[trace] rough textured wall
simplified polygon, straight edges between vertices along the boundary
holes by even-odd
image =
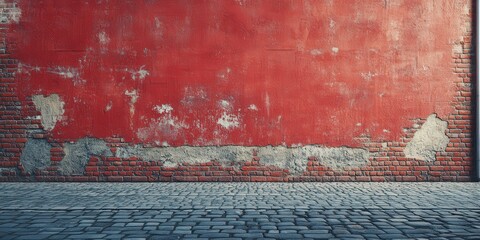
[[[98,1],[78,0],[54,1],[0,0],[1,57],[0,110],[0,180],[79,181],[448,181],[470,181],[471,167],[470,61],[471,57],[471,2],[464,0],[429,0],[407,1],[398,0],[344,1],[285,0],[273,1],[247,0]]]

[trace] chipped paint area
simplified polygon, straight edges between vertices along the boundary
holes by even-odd
[[[375,73],[373,73],[369,71],[369,72],[364,73],[360,73],[362,78],[366,81],[371,81],[373,77],[377,76],[377,74]]]
[[[46,97],[42,95],[36,95],[32,96],[32,100],[34,104],[36,109],[41,112],[41,122],[44,129],[48,131],[53,130],[57,122],[61,120],[64,113],[65,112],[64,107],[64,102],[60,98],[58,94],[53,94]]]
[[[101,45],[108,45],[110,43],[110,39],[106,32],[103,31],[97,34],[97,36],[98,40]]]
[[[435,114],[431,114],[425,122],[417,132],[415,132],[414,136],[404,149],[404,153],[406,157],[431,162],[436,160],[436,153],[439,152],[445,151],[446,148],[449,142],[449,138],[445,133],[448,123],[438,118]]]
[[[105,106],[105,112],[107,112],[111,110],[113,105],[112,101],[108,101],[110,102]]]
[[[130,97],[129,106],[130,104],[130,114],[132,118],[135,113],[135,105],[139,97],[137,90],[133,89],[134,90],[125,90],[124,94],[129,97]]]
[[[171,105],[167,104],[162,104],[161,106],[159,105],[155,106],[154,109],[156,111],[160,114],[167,113],[171,113],[169,112],[173,111],[173,107]]]
[[[271,104],[270,101],[270,97],[268,93],[266,93],[265,96],[265,107],[267,111],[267,116],[270,116],[270,108]]]
[[[111,40],[108,35],[108,34],[104,31],[97,33],[97,37],[101,50],[102,53],[106,53],[108,49],[108,46]]]
[[[205,103],[209,100],[208,98],[208,94],[205,88],[203,87],[198,87],[188,86],[184,88],[183,98],[180,100],[181,104],[187,107],[193,107],[197,105]]]
[[[49,69],[46,71],[57,75],[58,75],[65,79],[70,79],[73,81],[74,85],[78,85],[85,84],[86,82],[86,80],[81,78],[79,71],[77,68],[69,67],[57,66],[57,67]]]
[[[4,23],[8,24],[13,23],[19,23],[22,13],[21,9],[18,6],[17,2],[15,1],[12,3],[11,8],[4,0],[0,0],[0,23]]]
[[[246,162],[252,160],[255,152],[256,156],[260,158],[260,164],[268,166],[275,166],[282,169],[288,169],[291,174],[296,175],[301,175],[306,169],[309,157],[314,157],[323,165],[336,170],[341,170],[356,167],[360,167],[365,166],[368,162],[369,154],[367,150],[358,148],[348,148],[344,147],[336,148],[329,148],[312,145],[297,147],[274,146],[256,147],[232,146],[216,146],[194,147],[190,146],[172,147],[160,147],[146,148],[138,146],[122,147],[117,149],[116,153],[116,157],[122,158],[137,157],[145,161],[159,161],[169,167],[176,167],[185,163],[191,164],[206,163],[212,161],[217,161],[226,166],[241,166]]]
[[[225,100],[220,100],[218,103],[218,104],[220,107],[221,108],[224,110],[228,111],[232,110],[233,106],[229,101]]]
[[[398,21],[390,21],[388,29],[386,33],[387,36],[390,41],[398,42],[400,40],[401,34],[401,27]]]
[[[310,52],[311,55],[314,56],[318,56],[324,53],[323,52],[321,49],[311,49]]]
[[[139,70],[133,71],[135,70],[129,70],[127,71],[131,73],[131,78],[134,80],[144,80],[150,73],[146,70],[144,65],[140,67]]]
[[[258,111],[258,109],[256,105],[254,104],[250,104],[247,109],[253,111]]]
[[[41,67],[35,66],[30,66],[30,65],[19,62],[18,64],[17,71],[19,73],[25,73],[29,74],[30,71],[34,71],[39,72],[41,71]]]
[[[233,114],[228,114],[224,112],[223,112],[221,117],[217,120],[217,124],[221,126],[226,129],[230,130],[231,129],[238,128],[240,125],[239,121],[239,117]]]
[[[152,119],[150,123],[147,127],[139,128],[137,131],[137,137],[143,141],[147,141],[147,140],[167,138],[175,140],[180,135],[184,132],[184,130],[190,127],[184,120],[180,120],[177,116],[173,115],[173,108],[169,105],[163,105],[158,109],[156,109],[162,116],[156,119]]]

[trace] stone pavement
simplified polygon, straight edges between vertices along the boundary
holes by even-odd
[[[190,239],[195,238],[212,239],[380,239],[480,239],[480,183],[0,183],[0,239]]]

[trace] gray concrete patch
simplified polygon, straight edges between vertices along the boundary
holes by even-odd
[[[160,161],[167,166],[175,167],[184,162],[193,164],[206,163],[214,160],[218,161],[224,165],[234,165],[243,163],[252,160],[254,147],[225,146],[219,147],[212,146],[202,147],[180,146],[182,147],[158,147],[146,148],[137,145],[132,147],[118,148],[116,152],[116,156],[121,158],[138,157],[145,161]]]
[[[369,153],[366,149],[341,147],[335,148],[330,148],[313,145],[298,147],[272,146],[258,147],[228,146],[217,146],[195,147],[190,146],[172,147],[155,147],[147,148],[137,145],[137,146],[117,148],[116,156],[121,158],[138,157],[145,161],[160,161],[167,166],[175,167],[183,163],[188,163],[195,164],[208,162],[215,160],[221,163],[225,166],[239,166],[248,161],[252,160],[254,151],[256,151],[261,163],[268,166],[276,166],[282,169],[288,169],[292,175],[301,175],[306,169],[309,157],[315,157],[320,161],[322,165],[335,169],[342,169],[348,167],[358,167],[366,165],[368,161]]]
[[[44,129],[48,131],[53,129],[58,121],[61,120],[62,116],[64,113],[64,102],[60,100],[60,96],[56,94],[52,94],[46,98],[42,95],[33,95],[32,100],[37,110],[41,112],[41,122]]]
[[[349,167],[360,167],[366,165],[369,157],[369,153],[367,150],[359,148],[350,148],[346,147],[330,148],[311,145],[301,147],[289,148],[283,146],[271,147],[273,146],[262,147],[258,149],[258,155],[263,164],[276,166],[283,169],[289,169],[290,173],[296,175],[302,174],[306,169],[309,157],[315,157],[322,165],[336,170],[340,170]]]
[[[445,151],[446,148],[449,142],[449,138],[446,136],[445,132],[447,128],[448,123],[438,118],[435,113],[428,117],[426,121],[418,131],[414,135],[412,139],[407,145],[404,150],[405,157],[412,158],[431,162],[436,160],[436,152]]]
[[[91,156],[111,156],[113,155],[110,149],[104,141],[102,140],[91,138],[83,138],[74,143],[66,143],[64,147],[65,156],[60,163],[58,171],[63,175],[80,175],[84,174],[86,166]]]
[[[25,170],[25,172],[32,173],[37,169],[41,169],[50,166],[51,164],[50,152],[51,146],[45,139],[29,139],[26,143],[23,149],[21,154],[20,161]]]

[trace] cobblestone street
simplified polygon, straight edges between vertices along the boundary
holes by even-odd
[[[411,239],[415,238],[438,239],[480,239],[480,183],[475,183],[0,183],[0,239],[96,239],[100,238],[117,239],[189,239],[193,238],[256,239],[333,239]]]

